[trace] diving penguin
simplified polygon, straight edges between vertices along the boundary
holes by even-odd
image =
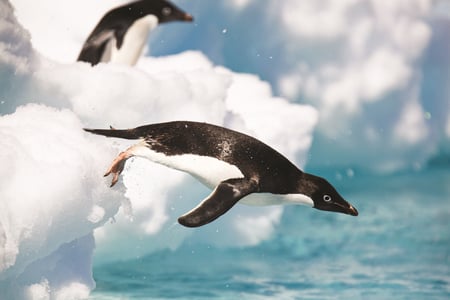
[[[238,202],[249,205],[302,204],[321,210],[337,212],[357,216],[358,212],[353,206],[344,200],[330,183],[323,178],[303,172],[277,151],[260,141],[248,135],[222,127],[205,123],[182,121],[174,121],[165,123],[147,125],[125,130],[109,129],[83,129],[94,134],[127,139],[139,139],[139,142],[118,155],[104,176],[113,175],[111,187],[117,182],[127,159],[134,156],[144,157],[154,162],[188,173],[213,190],[199,205],[178,219],[179,224],[189,227],[197,227],[210,223],[228,211]]]
[[[141,0],[123,5],[113,9],[106,13],[94,29],[85,42],[79,55],[77,60],[88,62],[93,66],[101,62],[113,62],[131,65],[135,65],[142,52],[147,40],[150,31],[154,29],[158,24],[174,21],[192,21],[193,17],[178,8],[167,0]]]

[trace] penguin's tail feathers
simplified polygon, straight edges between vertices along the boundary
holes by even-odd
[[[135,129],[126,129],[122,130],[116,129],[111,126],[110,129],[94,129],[84,128],[82,129],[86,131],[94,134],[101,135],[109,137],[121,138],[126,139],[138,139],[142,137],[137,134]]]

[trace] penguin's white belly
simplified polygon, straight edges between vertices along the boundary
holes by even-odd
[[[135,21],[128,29],[125,35],[120,49],[117,49],[117,44],[115,39],[112,39],[108,45],[104,56],[106,60],[109,54],[111,62],[131,65],[135,65],[141,55],[149,34],[151,30],[155,28],[159,23],[155,15],[148,15]]]
[[[308,206],[313,207],[313,200],[309,197],[305,195],[301,194],[282,194],[260,193],[253,193],[245,197],[240,200],[239,203],[247,205],[256,206],[281,205],[304,205]]]
[[[243,178],[244,176],[237,166],[228,163],[212,157],[191,154],[171,155],[166,155],[163,153],[154,151],[145,145],[145,141],[130,147],[130,153],[136,156],[142,157],[171,168],[183,171],[190,174],[212,190],[223,181],[232,178]],[[239,200],[239,203],[256,206],[260,206],[286,204],[290,204],[305,205],[313,207],[313,202],[311,198],[302,194],[287,194],[253,193]]]
[[[171,168],[183,171],[189,173],[209,188],[213,189],[222,181],[232,178],[243,178],[244,176],[240,170],[236,166],[212,157],[196,155],[194,154],[166,155],[163,153],[152,150],[143,144],[137,144],[130,149],[133,155],[142,157]]]

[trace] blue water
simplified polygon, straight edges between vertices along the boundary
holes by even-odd
[[[415,173],[385,176],[354,175],[350,177],[345,175],[340,180],[330,178],[345,197],[358,208],[360,215],[356,217],[323,212],[299,206],[286,207],[281,223],[269,240],[257,246],[237,249],[219,249],[210,246],[186,243],[176,251],[165,251],[151,254],[143,258],[95,267],[94,274],[97,286],[90,299],[315,299],[450,299],[450,169],[434,169]]]

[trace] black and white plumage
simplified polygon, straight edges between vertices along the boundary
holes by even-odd
[[[131,65],[135,64],[140,56],[145,45],[150,31],[155,28],[158,24],[174,21],[192,21],[193,17],[166,0],[142,0],[129,3],[111,10],[104,15],[85,42],[77,60],[88,62],[93,66],[101,62],[113,62]]]
[[[330,183],[323,178],[303,172],[277,151],[253,137],[228,129],[210,124],[185,121],[176,121],[165,123],[153,124],[125,130],[107,129],[84,129],[89,132],[110,137],[130,139],[139,139],[140,141],[123,152],[115,159],[105,175],[114,174],[111,186],[116,183],[127,159],[133,156],[139,156],[181,171],[187,172],[212,189],[212,193],[195,208],[178,219],[179,223],[188,227],[198,227],[211,222],[226,212],[238,202],[251,205],[294,204],[303,204],[322,210],[344,213],[355,216],[359,214],[353,206],[344,200]]]

